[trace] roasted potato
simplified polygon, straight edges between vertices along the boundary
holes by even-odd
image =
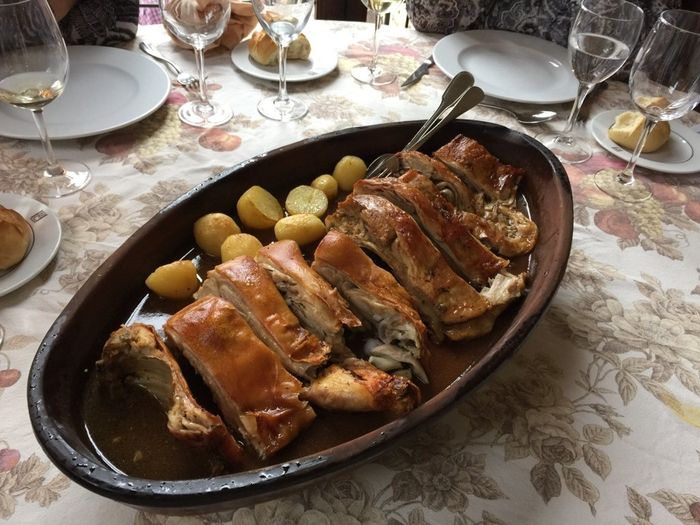
[[[197,271],[195,266],[191,260],[180,260],[159,267],[147,277],[145,283],[147,287],[159,296],[169,299],[189,299],[198,288],[200,284],[197,275]]]
[[[311,182],[311,186],[324,192],[324,193],[329,200],[331,200],[337,197],[338,191],[338,183],[335,178],[331,175],[327,174],[323,174],[318,177]]]
[[[320,218],[325,214],[328,208],[328,198],[322,190],[310,186],[302,185],[296,187],[289,192],[285,201],[285,208],[290,215],[303,214],[312,214]]]
[[[248,255],[252,257],[256,255],[258,250],[262,247],[262,243],[254,236],[246,233],[240,233],[228,236],[221,246],[221,256],[222,262],[234,259],[241,255]]]
[[[277,222],[274,228],[275,237],[278,240],[290,239],[295,241],[301,246],[311,243],[318,240],[324,236],[326,232],[326,228],[323,222],[317,216],[310,214],[299,214],[286,217]]]
[[[197,245],[208,254],[214,256],[219,256],[221,251],[221,246],[225,239],[229,236],[240,232],[240,228],[232,218],[225,214],[221,213],[210,213],[199,218],[194,225],[194,235]]]
[[[365,176],[367,169],[365,162],[357,156],[348,155],[341,158],[336,165],[333,172],[333,176],[336,180],[341,190],[346,191],[351,191],[355,182]]]
[[[282,207],[275,197],[266,190],[259,186],[251,186],[239,199],[236,206],[239,218],[246,226],[256,229],[265,229],[273,227],[277,221],[281,219],[284,215]]]

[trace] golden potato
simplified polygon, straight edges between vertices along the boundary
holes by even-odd
[[[333,176],[336,180],[341,190],[346,191],[351,191],[354,183],[365,176],[367,169],[365,162],[357,156],[347,155],[340,159],[336,165],[333,172]]]
[[[320,239],[326,234],[326,228],[324,224],[317,216],[310,214],[298,214],[286,217],[277,222],[274,228],[275,237],[278,240],[290,239],[295,241],[301,246],[311,243]]]
[[[198,289],[199,285],[196,268],[191,260],[180,260],[159,267],[147,277],[145,283],[147,287],[159,296],[169,299],[186,299],[191,297],[194,292]]]
[[[230,216],[222,213],[210,213],[199,218],[194,225],[194,235],[197,245],[208,254],[214,256],[219,256],[223,241],[229,236],[240,232],[240,228]]]
[[[236,206],[240,220],[248,227],[256,229],[265,229],[273,227],[277,221],[281,219],[284,215],[282,207],[275,197],[266,190],[259,186],[251,186],[239,199]]]
[[[323,174],[318,177],[311,182],[311,186],[324,192],[324,193],[329,200],[333,199],[337,196],[338,192],[338,183],[335,178],[331,175],[327,174]]]
[[[312,214],[320,218],[324,215],[328,207],[328,199],[324,192],[310,186],[302,185],[296,187],[289,192],[285,201],[285,208],[290,215],[301,214]]]
[[[258,250],[262,247],[262,243],[254,236],[246,233],[240,233],[228,236],[221,246],[221,256],[222,262],[234,259],[239,256],[246,255],[253,257],[256,255]]]

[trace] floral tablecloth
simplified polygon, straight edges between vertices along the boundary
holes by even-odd
[[[57,258],[30,283],[0,299],[0,321],[8,333],[0,352],[0,519],[11,523],[260,524],[452,524],[456,525],[630,523],[635,525],[700,524],[700,174],[673,176],[639,170],[654,190],[651,201],[628,206],[599,193],[590,177],[599,167],[624,164],[598,147],[590,162],[567,169],[575,194],[575,220],[573,245],[567,273],[547,314],[517,354],[448,413],[377,460],[288,497],[214,515],[179,517],[145,513],[99,497],[70,482],[45,457],[31,431],[24,392],[32,358],[45,332],[83,282],[129,235],[177,196],[222,169],[270,149],[305,138],[348,127],[428,117],[448,80],[436,67],[412,89],[400,90],[397,83],[377,89],[353,82],[348,69],[368,56],[370,24],[314,21],[307,32],[315,45],[335,45],[339,56],[338,70],[318,80],[288,85],[291,93],[308,101],[311,112],[301,121],[284,124],[267,121],[256,113],[257,99],[276,90],[276,84],[247,77],[233,69],[227,52],[209,52],[206,63],[216,99],[230,101],[236,117],[223,128],[206,131],[181,126],[176,113],[187,94],[175,84],[167,103],[150,117],[127,128],[100,136],[55,143],[59,156],[77,157],[91,166],[95,180],[80,194],[47,202],[62,220],[63,237]],[[0,192],[33,195],[33,175],[43,159],[39,143],[0,138]],[[405,78],[428,53],[438,38],[406,29],[382,28],[382,61]],[[158,25],[142,27],[138,37],[157,46],[164,54],[193,69],[191,54],[174,46]],[[625,85],[613,82],[592,101],[589,118],[602,110],[629,107]],[[523,127],[502,112],[476,107],[469,117],[497,122],[534,136],[546,126]],[[562,105],[551,127],[561,126],[568,108]],[[691,125],[700,121],[696,113],[686,120]]]

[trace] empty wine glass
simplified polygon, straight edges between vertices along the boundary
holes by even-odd
[[[351,73],[353,77],[360,82],[376,86],[386,85],[391,83],[396,79],[396,75],[392,73],[384,71],[378,64],[378,55],[379,47],[378,32],[382,22],[383,15],[391,9],[395,5],[399,4],[402,0],[362,0],[362,2],[373,15],[374,19],[373,48],[372,57],[368,65],[359,65],[352,68]]]
[[[254,11],[259,22],[263,29],[274,41],[278,48],[279,82],[278,95],[264,98],[259,102],[257,107],[260,114],[269,119],[281,121],[289,121],[301,118],[309,111],[306,104],[299,100],[288,96],[286,85],[287,52],[291,42],[297,38],[306,25],[311,15],[314,0],[252,0]]]
[[[63,93],[69,70],[68,52],[58,26],[46,0],[0,0],[0,100],[16,107],[31,110],[46,156],[47,164],[38,183],[37,197],[60,197],[79,191],[89,183],[91,176],[87,166],[79,162],[56,159],[48,134],[43,115],[43,108]]]
[[[554,153],[562,162],[572,164],[586,161],[592,156],[592,149],[584,142],[573,136],[572,131],[582,104],[594,86],[610,77],[622,67],[636,44],[643,24],[644,14],[641,8],[630,2],[623,0],[582,0],[579,10],[570,30],[568,42],[568,53],[573,72],[579,82],[578,91],[565,127],[561,132],[538,135],[538,139]]]
[[[230,17],[231,6],[229,0],[159,0],[164,23],[169,30],[180,40],[194,48],[196,64],[199,78],[199,100],[189,101],[180,107],[178,114],[182,122],[195,127],[208,128],[222,125],[232,119],[232,111],[228,106],[219,104],[210,100],[207,91],[204,63],[204,49],[218,39],[222,35]]]
[[[649,133],[657,122],[673,120],[687,114],[700,102],[700,13],[681,10],[669,10],[662,13],[638,52],[631,70],[629,89],[632,101],[645,118],[645,124],[631,158],[623,170],[608,169],[597,172],[594,178],[596,184],[602,191],[625,202],[639,202],[647,199],[652,195],[646,185],[634,177],[634,170]]]

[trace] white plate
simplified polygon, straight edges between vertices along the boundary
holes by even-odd
[[[142,54],[117,48],[94,46],[69,46],[70,73],[64,93],[43,109],[50,139],[71,139],[109,132],[136,122],[150,115],[164,103],[170,91],[170,81],[164,70],[157,64]],[[39,136],[30,112],[0,103],[0,135],[13,138],[38,140]]]
[[[56,254],[61,240],[61,224],[54,212],[43,204],[28,197],[4,193],[0,193],[0,205],[15,210],[25,218],[31,226],[34,234],[34,241],[29,253],[15,268],[4,274],[0,274],[0,296],[6,295],[28,282],[46,267]]]
[[[461,71],[469,71],[475,78],[475,83],[489,96],[509,101],[537,104],[552,104],[572,101],[575,97],[579,85],[571,70],[566,49],[554,43],[533,36],[505,31],[489,30],[475,30],[450,34],[442,38],[434,47],[433,57],[436,64],[448,77],[453,77]]]
[[[671,134],[668,142],[658,150],[652,153],[643,153],[637,162],[638,166],[670,174],[680,174],[700,172],[700,134],[678,121],[670,121]],[[590,125],[593,136],[602,147],[614,155],[626,161],[630,159],[632,151],[622,147],[611,140],[608,136],[608,130],[614,122],[616,116],[623,112],[623,110],[611,110],[599,114],[592,120]]]
[[[312,49],[308,60],[287,60],[286,78],[287,82],[299,82],[311,80],[327,75],[336,68],[338,60],[337,54],[334,48],[325,44],[317,43]],[[248,39],[238,44],[231,52],[231,60],[238,69],[247,74],[264,80],[279,81],[279,72],[278,65],[270,66],[261,65],[250,58],[248,50]]]

